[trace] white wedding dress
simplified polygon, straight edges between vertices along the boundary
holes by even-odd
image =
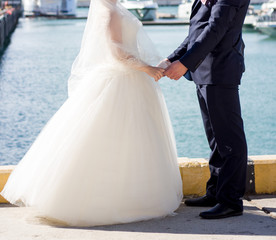
[[[80,52],[74,63],[69,81],[69,98],[45,126],[27,153],[14,170],[1,194],[11,203],[21,206],[30,206],[38,209],[40,216],[61,221],[73,226],[93,226],[132,222],[170,215],[178,208],[182,198],[182,183],[177,163],[177,156],[173,132],[163,95],[157,83],[145,73],[137,70],[137,66],[151,62],[156,55],[149,40],[145,35],[140,22],[119,4],[110,0],[92,0],[93,10],[90,10]]]

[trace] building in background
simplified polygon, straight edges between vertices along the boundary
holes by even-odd
[[[75,15],[76,13],[76,8],[77,4],[76,0],[23,0],[24,15],[27,16],[33,15],[52,16]]]

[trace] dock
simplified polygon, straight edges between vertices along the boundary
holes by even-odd
[[[189,25],[189,23],[190,22],[179,19],[172,17],[170,18],[158,18],[157,20],[151,21],[141,21],[143,25],[159,26],[182,25]],[[24,17],[33,18],[44,17],[48,19],[78,19],[80,20],[87,19],[87,16],[64,15],[48,15],[42,16],[44,15],[37,16],[33,15],[29,15]]]
[[[10,37],[16,26],[18,22],[18,20],[21,14],[21,6],[16,6],[18,7],[12,7],[6,8],[2,10],[0,8],[0,54],[3,52],[6,46],[9,41]]]
[[[147,21],[142,21],[142,24],[146,26],[148,25],[156,26],[160,25],[158,26],[163,26],[180,25],[189,25],[189,22],[180,20],[176,20],[172,19],[168,20],[165,20],[161,19],[163,20]]]

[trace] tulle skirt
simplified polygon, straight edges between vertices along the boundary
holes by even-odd
[[[4,189],[1,194],[11,203],[21,206],[31,206],[38,209],[40,216],[61,221],[73,226],[92,226],[122,223],[144,220],[171,214],[178,208],[182,198],[182,183],[177,162],[177,157],[173,132],[164,99],[158,84],[145,74],[137,71],[110,67],[95,70],[86,76],[76,91],[65,102],[43,129],[29,150],[13,171]]]

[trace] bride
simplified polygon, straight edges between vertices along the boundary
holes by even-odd
[[[162,77],[164,69],[152,66],[159,58],[143,30],[141,23],[115,0],[92,0],[80,51],[73,65],[68,84],[70,96],[43,129],[29,150],[12,173],[4,189],[1,193],[8,201],[19,206],[31,206],[39,211],[40,216],[64,222],[72,226],[93,226],[123,223],[143,220],[170,215],[178,208],[182,198],[182,183],[177,163],[177,156],[173,132],[163,95],[156,81]]]

